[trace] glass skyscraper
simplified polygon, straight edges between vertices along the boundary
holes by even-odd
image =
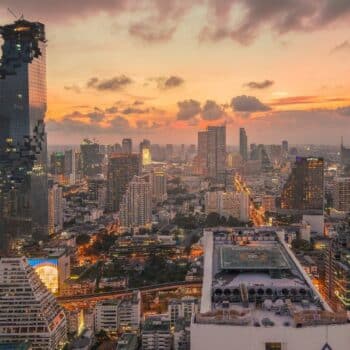
[[[3,39],[2,54],[0,62],[0,203],[1,239],[17,237],[28,236],[37,239],[45,239],[48,234],[47,145],[44,120],[47,107],[46,88],[46,48],[45,29],[43,24],[20,19],[12,24],[0,27],[0,33]]]

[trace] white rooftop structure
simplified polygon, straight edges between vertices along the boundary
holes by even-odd
[[[269,228],[219,228],[204,230],[204,273],[200,313],[195,314],[191,326],[191,350],[204,350],[218,348],[261,350],[295,350],[299,349],[318,350],[346,350],[350,341],[350,325],[345,312],[335,314],[323,299],[285,242],[285,232],[279,229]]]

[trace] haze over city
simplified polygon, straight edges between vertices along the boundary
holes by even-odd
[[[13,19],[6,7],[30,20],[46,22],[49,51],[47,59],[48,99],[47,127],[49,131],[49,144],[78,144],[83,137],[94,136],[101,142],[112,142],[123,136],[133,137],[139,141],[145,136],[158,143],[174,142],[178,139],[177,132],[181,133],[182,143],[194,143],[197,130],[212,124],[227,123],[228,144],[239,144],[236,137],[239,127],[246,127],[253,142],[279,142],[283,136],[293,144],[324,143],[338,145],[342,135],[349,138],[350,75],[348,61],[350,53],[350,38],[347,26],[350,12],[349,2],[328,0],[296,1],[191,0],[187,1],[139,0],[81,1],[65,2],[2,0],[0,16],[2,25]]]
[[[350,38],[349,34],[350,0],[0,0],[0,350],[350,350]]]

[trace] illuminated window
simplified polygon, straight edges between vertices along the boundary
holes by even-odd
[[[278,343],[274,342],[272,343],[266,343],[265,346],[265,350],[282,350],[282,343]]]

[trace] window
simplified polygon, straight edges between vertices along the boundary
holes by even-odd
[[[265,346],[265,350],[282,350],[282,343],[272,342],[274,343],[266,343]]]

